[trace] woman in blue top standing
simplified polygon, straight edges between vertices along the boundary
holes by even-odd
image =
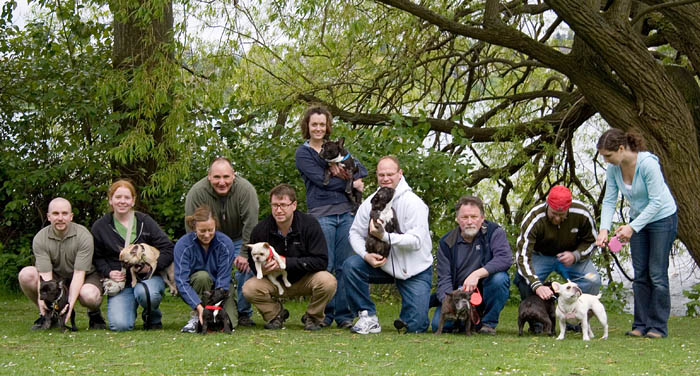
[[[192,309],[192,313],[188,322],[180,331],[192,333],[196,331],[197,323],[201,323],[205,304],[202,300],[204,292],[220,287],[230,293],[222,304],[231,321],[233,327],[237,326],[237,310],[234,290],[231,281],[233,260],[237,256],[235,252],[236,248],[230,238],[222,232],[216,231],[218,223],[209,206],[203,205],[195,209],[193,215],[186,217],[187,225],[194,230],[179,239],[174,248],[175,283],[182,298]]]
[[[353,316],[347,305],[342,275],[342,264],[353,252],[348,239],[349,233],[354,217],[351,213],[353,209],[353,205],[345,193],[346,179],[353,179],[353,187],[362,192],[364,188],[362,178],[368,175],[367,169],[358,161],[359,172],[352,176],[336,165],[331,166],[318,155],[325,140],[329,140],[332,128],[332,115],[324,106],[314,105],[306,110],[300,122],[302,135],[306,141],[297,148],[295,156],[296,165],[306,186],[306,200],[308,212],[318,220],[324,233],[328,248],[328,271],[335,274],[338,283],[336,295],[327,306],[325,311],[326,317],[321,326],[330,326],[335,319],[338,328],[351,328]],[[331,169],[332,176],[328,184],[324,185],[324,173],[327,168]]]
[[[668,335],[668,320],[670,312],[670,297],[668,276],[669,258],[670,251],[677,232],[677,209],[675,201],[664,179],[657,156],[647,152],[643,138],[636,132],[624,132],[618,129],[610,129],[601,135],[596,148],[609,164],[606,173],[606,187],[601,217],[601,224],[596,244],[601,247],[606,246],[619,191],[630,205],[630,223],[617,227],[615,234],[621,242],[630,241],[634,273],[633,289],[634,295],[634,320],[632,329],[625,334],[636,337],[661,338]]]

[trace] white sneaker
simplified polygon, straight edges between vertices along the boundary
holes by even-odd
[[[196,311],[192,312],[192,313],[190,318],[186,325],[181,329],[181,332],[186,333],[196,333],[197,327],[198,322],[199,324],[199,319],[198,314]]]
[[[359,319],[351,329],[351,332],[360,334],[379,333],[381,332],[381,327],[379,323],[376,315],[370,316],[368,315],[368,311],[364,310],[359,312]]]

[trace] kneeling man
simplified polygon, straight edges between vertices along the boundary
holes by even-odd
[[[243,287],[243,293],[246,299],[256,306],[266,322],[265,329],[281,329],[289,313],[281,304],[281,297],[310,296],[310,301],[302,320],[305,330],[319,330],[323,321],[325,305],[334,297],[337,284],[334,276],[327,271],[328,256],[325,238],[319,223],[314,217],[296,210],[297,206],[295,189],[286,184],[280,184],[270,191],[271,215],[259,222],[252,232],[250,238],[250,243],[268,242],[285,261],[288,279],[292,286],[284,288],[284,293],[280,295],[277,287],[267,278],[259,279],[254,277],[247,280]],[[281,270],[280,266],[273,257],[261,267],[264,275]],[[251,253],[248,262],[255,276],[257,270]]]
[[[459,225],[441,238],[437,256],[437,272],[438,276],[437,297],[441,303],[447,293],[461,288],[468,292],[474,292],[477,288],[483,297],[483,302],[476,308],[481,316],[481,323],[478,332],[482,334],[495,335],[500,314],[509,296],[510,279],[507,272],[512,263],[512,252],[504,231],[499,225],[484,218],[484,209],[482,200],[474,196],[462,196],[456,205],[456,221]],[[442,307],[438,306],[433,317],[432,324],[433,331],[437,331]],[[446,321],[444,330],[449,331],[462,329],[454,327],[454,322]]]
[[[32,247],[36,262],[35,266],[27,266],[21,270],[18,277],[21,291],[39,307],[40,316],[34,323],[31,329],[38,329],[42,326],[47,308],[45,304],[39,297],[40,277],[47,281],[56,278],[64,279],[69,286],[66,322],[70,319],[76,300],[88,308],[89,324],[89,329],[105,329],[105,322],[100,313],[100,307],[102,299],[102,289],[100,279],[92,263],[94,247],[92,235],[84,226],[72,222],[73,216],[71,204],[68,200],[59,197],[54,199],[50,202],[47,215],[50,225],[39,231],[34,238]]]

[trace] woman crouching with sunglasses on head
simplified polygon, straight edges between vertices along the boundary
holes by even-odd
[[[615,231],[615,236],[622,242],[630,241],[634,275],[633,287],[634,297],[634,320],[632,329],[625,334],[635,337],[662,338],[668,335],[668,320],[670,312],[670,297],[668,273],[670,251],[677,232],[677,209],[675,201],[664,179],[657,156],[646,151],[645,143],[641,135],[634,131],[624,132],[618,129],[610,129],[601,135],[596,148],[608,164],[606,175],[606,190],[603,203],[600,229],[596,243],[599,247],[605,247],[609,239],[609,233],[619,191],[630,205],[630,223],[618,227]]]
[[[185,217],[188,227],[195,230],[180,238],[175,246],[174,255],[175,280],[178,291],[183,299],[193,310],[188,323],[182,328],[182,332],[192,333],[196,332],[197,324],[202,322],[202,313],[207,302],[203,301],[204,292],[220,288],[226,290],[229,294],[221,305],[229,317],[234,328],[238,324],[236,299],[231,297],[230,293],[235,291],[232,285],[232,267],[234,258],[239,255],[234,253],[235,247],[231,239],[222,232],[216,231],[218,222],[207,205],[202,205],[195,209],[193,215]]]

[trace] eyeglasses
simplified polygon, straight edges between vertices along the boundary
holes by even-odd
[[[289,203],[281,203],[277,204],[271,203],[271,209],[273,210],[277,209],[281,209],[285,210],[293,204],[295,202],[291,202]]]

